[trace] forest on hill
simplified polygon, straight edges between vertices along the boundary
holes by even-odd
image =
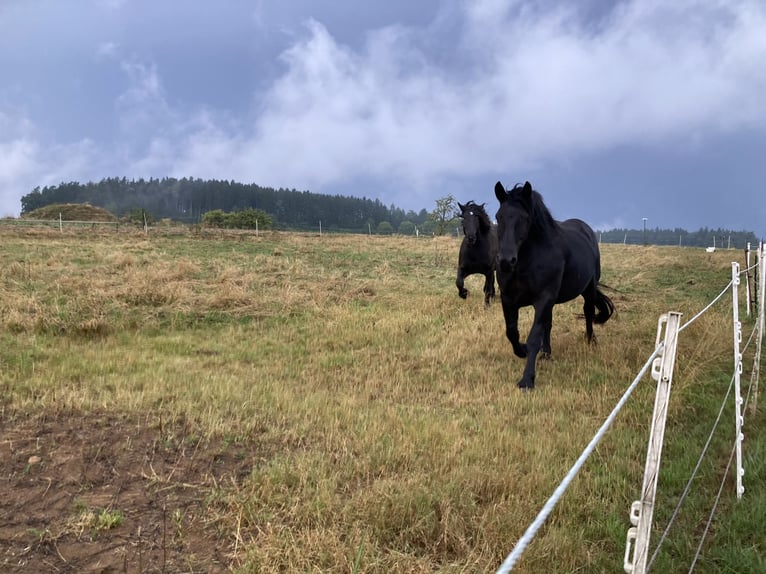
[[[123,177],[85,183],[71,182],[36,189],[21,198],[21,211],[23,215],[43,206],[56,203],[88,203],[104,208],[120,217],[136,209],[146,210],[155,219],[167,218],[184,223],[199,223],[206,212],[216,210],[231,212],[252,208],[266,212],[273,217],[275,229],[315,230],[321,221],[322,228],[328,230],[368,232],[376,231],[381,223],[386,222],[385,228],[396,232],[404,222],[420,226],[428,221],[429,213],[424,209],[418,213],[383,204],[380,200],[336,195],[327,195],[289,189],[277,189],[223,180],[206,180],[190,178],[128,179]]]
[[[36,189],[21,198],[21,214],[25,215],[46,205],[69,203],[85,203],[104,208],[122,219],[135,210],[145,211],[153,221],[165,218],[184,223],[201,223],[205,213],[218,210],[228,213],[251,209],[265,212],[272,218],[274,229],[313,230],[321,226],[322,230],[370,233],[414,233],[416,228],[422,233],[430,234],[434,230],[442,229],[458,233],[457,204],[451,196],[438,200],[433,213],[423,209],[418,212],[404,210],[393,205],[387,206],[378,199],[337,195],[320,194],[292,189],[277,189],[223,180],[205,180],[192,178],[132,179],[114,177],[88,183],[70,182]],[[704,228],[694,231],[655,228],[651,229],[618,229],[598,231],[600,242],[611,243],[694,246],[743,249],[748,242],[756,246],[758,239],[752,231],[738,231]]]

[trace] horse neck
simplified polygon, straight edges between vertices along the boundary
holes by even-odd
[[[480,225],[479,228],[479,232],[477,238],[482,241],[489,241],[493,230],[491,226],[487,227]]]
[[[479,217],[479,232],[481,236],[486,237],[491,233],[494,227],[486,216],[482,217]]]
[[[560,238],[561,232],[561,228],[559,223],[551,217],[544,219],[537,222],[532,226],[528,240],[530,240],[542,243],[553,242]]]
[[[561,228],[559,222],[555,220],[545,205],[541,202],[534,207],[533,216],[533,222],[531,232],[531,236],[538,240],[543,241],[549,239],[554,240],[559,236]]]

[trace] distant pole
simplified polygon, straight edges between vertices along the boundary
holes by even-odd
[[[647,218],[645,217],[643,217],[643,245],[645,246],[647,245],[646,236],[646,228]]]
[[[62,215],[60,211],[59,216],[59,222],[60,232],[63,232],[63,228]]]
[[[369,222],[368,223],[368,235],[372,236],[371,235],[371,226]]]
[[[258,236],[258,231],[259,233],[258,226],[258,219],[256,219],[255,224],[255,228],[256,236]]]
[[[321,237],[322,233],[322,229],[321,220],[319,220],[319,234]]]

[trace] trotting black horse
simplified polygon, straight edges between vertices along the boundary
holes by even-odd
[[[489,306],[491,300],[495,295],[495,272],[498,248],[498,241],[496,231],[489,218],[483,204],[479,205],[470,200],[466,205],[458,203],[464,236],[460,247],[456,281],[459,296],[464,299],[468,296],[468,291],[464,286],[464,278],[473,274],[481,274],[485,275],[484,294],[484,301],[485,307]]]
[[[533,388],[535,381],[535,363],[539,350],[549,357],[551,351],[550,338],[554,305],[568,301],[582,294],[587,341],[593,341],[593,323],[604,324],[614,312],[614,304],[598,287],[600,276],[600,256],[598,242],[594,232],[586,223],[578,219],[571,219],[561,222],[555,221],[540,195],[528,182],[507,192],[499,181],[494,191],[500,204],[496,217],[498,230],[499,250],[497,275],[506,325],[506,334],[517,357],[526,358],[526,365],[521,379],[518,384],[519,388]],[[530,305],[534,306],[534,320],[525,344],[520,342],[518,327],[519,308]]]

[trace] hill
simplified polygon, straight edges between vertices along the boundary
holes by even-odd
[[[27,215],[39,208],[53,204],[72,203],[86,203],[99,206],[121,217],[137,209],[144,210],[156,219],[166,218],[185,223],[199,223],[204,213],[218,209],[230,212],[253,208],[269,213],[274,219],[275,228],[305,230],[321,227],[326,230],[367,232],[385,221],[396,231],[405,220],[421,228],[428,219],[428,212],[424,209],[417,213],[386,205],[377,199],[319,194],[291,189],[276,189],[224,180],[205,180],[190,178],[137,179],[107,178],[95,183],[68,182],[36,189],[21,198],[21,214]]]
[[[52,204],[37,208],[27,213],[23,214],[22,218],[36,220],[57,220],[60,218],[66,221],[78,221],[111,222],[116,221],[119,219],[107,210],[103,208],[85,203],[64,203],[62,204]]]

